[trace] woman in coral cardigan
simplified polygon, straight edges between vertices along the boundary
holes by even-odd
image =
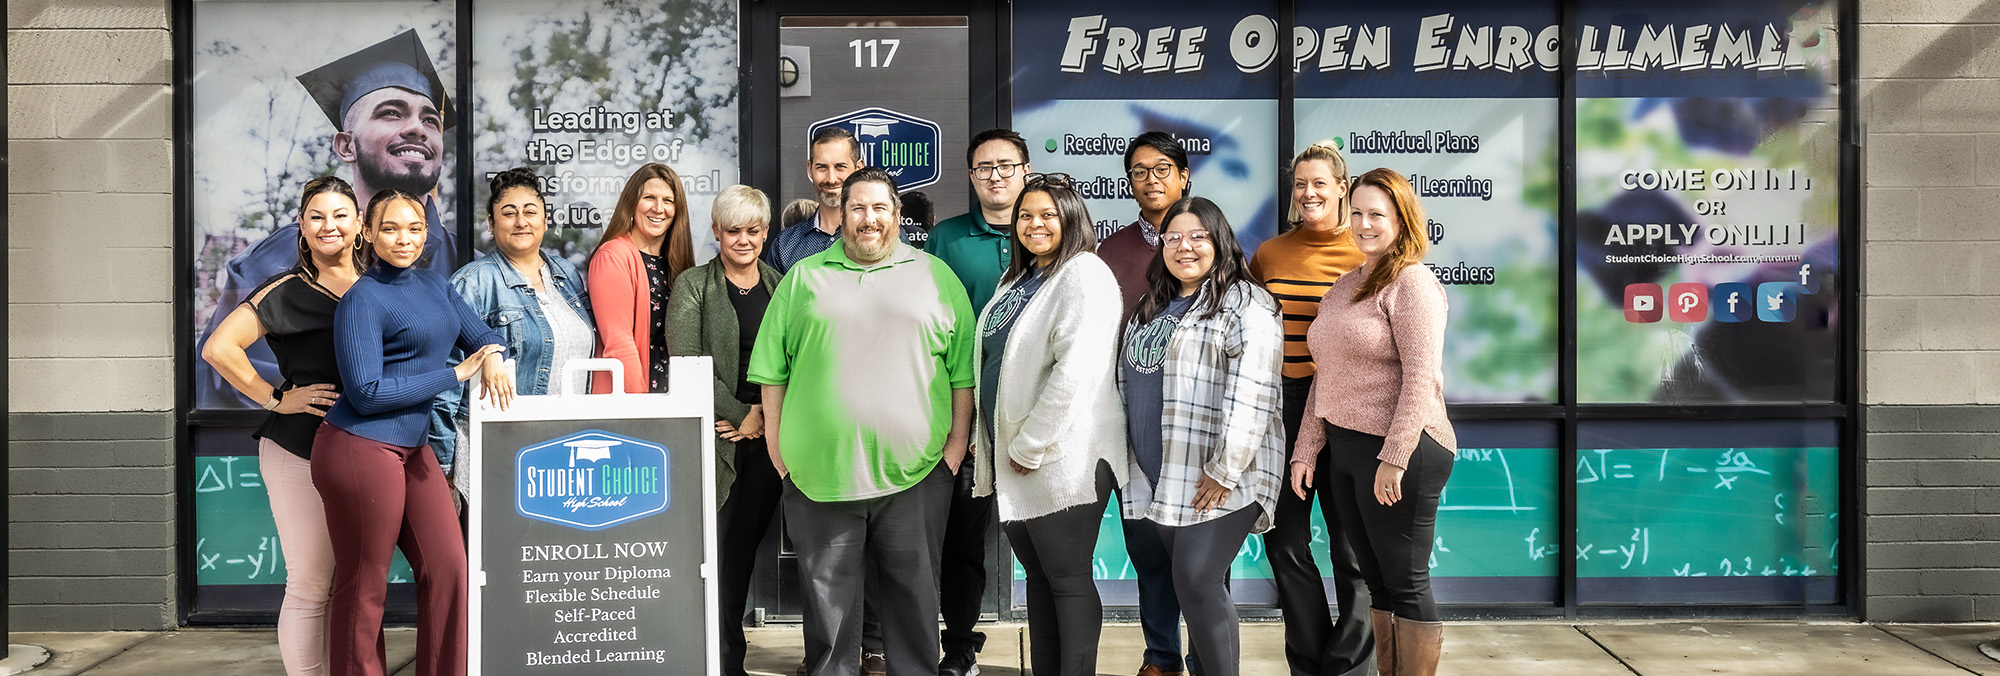
[[[666,389],[668,350],[663,319],[672,283],[679,274],[694,265],[685,190],[678,175],[664,164],[650,163],[638,168],[625,185],[610,221],[590,259],[586,280],[604,357],[619,359],[623,367],[625,392],[632,393],[662,392]],[[608,379],[599,379],[591,388],[597,392],[609,391]]]

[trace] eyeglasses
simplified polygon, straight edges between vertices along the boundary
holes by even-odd
[[[995,165],[986,165],[974,167],[970,170],[974,179],[986,180],[997,174],[1001,178],[1012,178],[1024,164],[1016,163],[1003,163]]]
[[[1143,179],[1149,171],[1153,178],[1163,180],[1173,173],[1178,167],[1168,160],[1150,167],[1138,166],[1130,168],[1127,173],[1130,180],[1136,182]]]
[[[1210,231],[1203,229],[1184,232],[1169,232],[1160,234],[1160,238],[1163,248],[1173,248],[1179,246],[1184,239],[1188,242],[1190,247],[1196,248],[1212,243]]]
[[[1065,173],[1032,173],[1027,176],[1027,184],[1035,186],[1061,186],[1066,187],[1070,186],[1073,180],[1071,176]]]

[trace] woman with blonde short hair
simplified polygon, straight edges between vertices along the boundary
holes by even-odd
[[[756,553],[777,512],[784,484],[773,465],[765,442],[761,388],[746,379],[749,356],[780,274],[760,259],[769,234],[771,203],[762,192],[747,186],[733,184],[718,194],[711,209],[712,231],[719,248],[716,258],[681,274],[674,285],[665,316],[669,352],[676,356],[702,355],[712,357],[716,444],[717,543],[720,562],[720,625],[722,629],[722,668],[724,676],[743,676],[745,645],[742,623]]]

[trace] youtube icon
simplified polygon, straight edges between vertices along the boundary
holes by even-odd
[[[1648,283],[1629,284],[1625,289],[1624,312],[1626,320],[1633,323],[1655,323],[1662,319],[1664,309],[1662,305],[1662,289],[1658,284]]]

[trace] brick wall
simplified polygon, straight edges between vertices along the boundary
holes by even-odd
[[[16,630],[158,629],[174,625],[176,609],[174,456],[173,253],[171,44],[165,0],[10,0],[8,7],[8,269],[10,626]]]
[[[173,416],[147,412],[71,414],[16,414],[10,418],[10,569],[9,608],[13,630],[160,629],[176,623]]]
[[[1868,407],[1866,526],[1868,534],[1864,616],[1872,621],[2000,621],[2000,297],[2000,137],[2000,3],[1983,0],[1927,0],[1920,2],[1863,1],[1860,8],[1861,91],[1866,137],[1865,277],[1863,281],[1865,403]]]

